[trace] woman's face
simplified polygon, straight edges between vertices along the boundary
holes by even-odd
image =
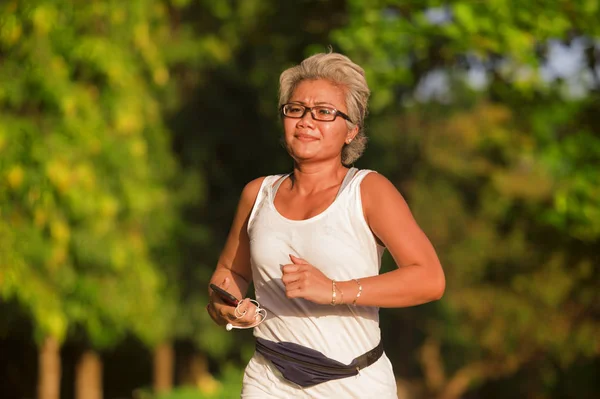
[[[357,127],[351,130],[348,129],[345,119],[338,115],[334,121],[318,121],[313,119],[310,112],[306,112],[302,118],[298,119],[283,117],[285,143],[289,153],[297,162],[318,161],[340,158],[342,148],[346,141],[353,138],[358,131]],[[345,94],[343,88],[326,80],[305,80],[298,84],[288,103],[295,103],[310,107],[318,105],[332,107],[344,113],[348,113],[345,103]]]

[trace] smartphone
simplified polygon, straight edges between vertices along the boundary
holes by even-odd
[[[239,300],[234,296],[230,293],[223,289],[211,283],[210,288],[227,304],[231,306],[237,306],[239,302]]]

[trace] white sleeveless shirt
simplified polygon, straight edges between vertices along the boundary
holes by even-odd
[[[360,190],[361,180],[372,171],[362,170],[353,175],[356,170],[350,170],[334,202],[324,212],[305,220],[290,220],[281,215],[274,206],[275,192],[286,175],[267,176],[263,181],[249,219],[248,226],[252,272],[257,302],[268,311],[268,318],[254,329],[254,336],[278,342],[283,341],[293,342],[319,351],[331,358],[347,364],[356,357],[374,348],[380,341],[378,308],[346,305],[335,306],[318,304],[302,299],[286,298],[281,266],[292,263],[289,254],[303,259],[320,270],[328,277],[337,281],[344,281],[378,275],[384,248],[378,244],[364,218]],[[396,398],[396,387],[391,365],[385,354],[375,363],[361,371],[359,376],[326,382],[309,388],[303,388],[284,379],[275,368],[259,354],[255,354],[246,368],[242,398],[295,398],[299,397],[320,398]],[[354,298],[348,294],[343,300],[350,304]]]

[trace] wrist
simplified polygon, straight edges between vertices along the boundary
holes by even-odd
[[[343,291],[345,295],[345,301],[347,305],[352,305],[356,306],[360,305],[360,301],[363,290],[362,283],[359,278],[341,282],[336,281],[336,285],[339,291]],[[338,296],[339,299],[339,293]]]

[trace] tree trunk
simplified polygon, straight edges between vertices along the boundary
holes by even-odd
[[[165,392],[172,389],[173,381],[174,359],[174,354],[173,347],[171,342],[164,342],[155,348],[154,353],[154,388],[155,392]]]
[[[57,339],[53,337],[47,337],[44,341],[40,349],[39,355],[38,374],[38,399],[59,399],[60,395],[61,364],[60,357],[60,346]]]
[[[86,350],[81,356],[76,367],[75,388],[75,395],[76,399],[102,399],[103,394],[102,389],[102,363],[100,358],[96,352],[92,350]]]
[[[440,342],[436,339],[429,337],[425,342],[420,349],[420,354],[419,359],[422,366],[425,378],[425,382],[430,393],[439,392],[446,383],[446,374],[441,356],[441,348]]]
[[[481,367],[475,365],[471,365],[462,368],[455,373],[441,391],[437,399],[459,399],[467,392],[472,381],[481,376]]]
[[[178,373],[179,377],[178,383],[182,385],[194,386],[198,386],[200,381],[202,381],[208,374],[208,367],[206,358],[202,354],[193,352],[190,348],[190,351],[183,356],[182,355],[181,368]]]
[[[215,379],[208,369],[208,363],[206,358],[203,354],[196,353],[191,359],[189,366],[189,376],[192,380],[193,385],[200,389],[204,393],[210,396],[215,394],[219,390],[221,386],[220,382]]]

